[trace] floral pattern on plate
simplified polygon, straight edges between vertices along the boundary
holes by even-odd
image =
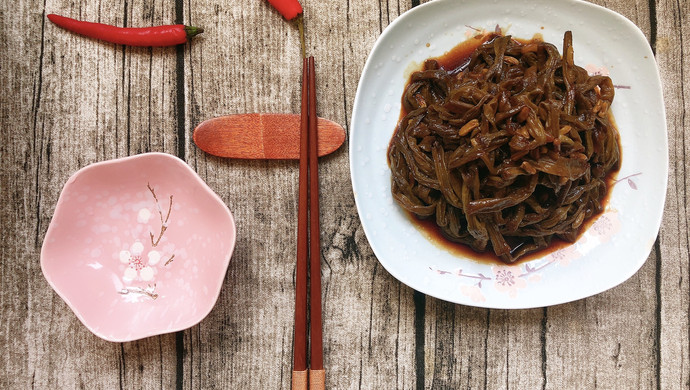
[[[482,273],[474,274],[469,274],[460,269],[448,271],[429,267],[431,271],[437,274],[457,277],[461,293],[477,303],[487,301],[482,292],[484,288],[492,288],[512,298],[516,298],[521,290],[527,288],[528,284],[537,283],[542,280],[542,271],[548,267],[553,266],[566,267],[584,255],[579,249],[587,243],[597,242],[602,243],[608,242],[620,229],[620,224],[616,211],[610,211],[601,215],[583,235],[577,242],[559,249],[547,255],[541,259],[530,261],[516,265],[506,265],[498,264],[491,266],[492,275],[487,276]]]

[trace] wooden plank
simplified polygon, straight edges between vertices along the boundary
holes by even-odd
[[[24,301],[16,310],[3,310],[3,315],[16,315],[16,328],[24,339],[12,337],[13,343],[25,345],[18,361],[23,363],[13,380],[19,387],[60,388],[90,387],[105,388],[139,388],[155,386],[170,387],[174,385],[174,375],[166,368],[175,364],[174,336],[166,336],[125,344],[109,343],[91,334],[47,284],[40,271],[38,252],[62,186],[73,172],[89,163],[150,150],[175,151],[175,121],[173,101],[175,65],[175,49],[125,48],[88,39],[68,33],[43,20],[46,10],[77,18],[122,25],[126,22],[142,26],[171,19],[162,4],[127,2],[107,5],[91,2],[72,3],[51,1],[44,3],[24,2],[20,11],[27,21],[13,38],[21,40],[4,59],[29,59],[21,77],[22,83],[16,91],[3,91],[3,96],[32,96],[33,116],[26,132],[13,123],[8,123],[16,136],[10,143],[24,145],[22,150],[12,150],[13,167],[23,168],[6,188],[27,193],[20,195],[26,206],[12,217],[16,228],[4,230],[18,234],[12,241],[26,243],[6,251],[24,271],[17,276],[2,278],[15,286],[2,289],[4,300],[7,291],[26,291],[18,296]]]
[[[36,172],[38,156],[34,153],[37,147],[35,132],[41,132],[41,126],[36,126],[42,74],[33,71],[43,62],[42,37],[40,12],[30,13],[28,7],[23,7],[17,11],[8,3],[1,3],[0,10],[2,28],[12,31],[26,31],[24,35],[4,33],[0,50],[0,118],[3,130],[0,134],[0,201],[0,227],[3,234],[0,246],[0,254],[4,260],[0,262],[0,350],[4,357],[0,363],[0,388],[28,388],[32,382],[29,364],[30,335],[27,331],[30,326],[28,307],[31,300],[44,298],[50,303],[51,292],[41,289],[41,280],[35,274],[38,269],[34,264],[38,257],[37,244],[40,233],[39,228]],[[40,312],[32,318],[40,319]],[[6,17],[11,11],[15,17]]]
[[[660,254],[657,287],[660,297],[659,320],[661,327],[658,339],[657,354],[660,361],[658,369],[659,387],[665,389],[690,389],[690,378],[689,315],[690,301],[688,297],[690,266],[689,262],[688,209],[687,189],[689,185],[687,153],[690,146],[690,141],[685,134],[690,125],[690,48],[688,44],[690,36],[685,28],[690,14],[689,2],[657,1],[656,6],[656,57],[661,75],[668,124],[670,160],[668,190],[663,220],[657,249]]]
[[[234,332],[256,336],[245,340],[223,338],[210,321],[201,324],[199,333],[191,338],[190,348],[196,353],[185,360],[185,383],[203,386],[205,377],[228,388],[242,384],[247,388],[288,387],[290,379],[294,281],[294,272],[297,166],[295,162],[251,162],[218,160],[205,155],[190,144],[190,158],[207,181],[231,206],[238,221],[238,246],[229,272],[231,279],[244,281],[226,289],[234,299],[229,306],[219,307],[210,315],[227,318]],[[360,252],[365,240],[358,224],[349,180],[346,146],[320,161],[322,233],[325,365],[327,369],[327,383],[348,388],[380,384],[379,388],[409,388],[413,372],[410,368],[412,344],[390,330],[397,327],[403,335],[410,334],[411,317],[400,311],[412,294],[387,275],[383,280],[378,275],[381,271],[370,251]],[[265,3],[257,2],[240,9],[216,10],[216,15],[200,15],[194,7],[192,20],[204,17],[211,22],[207,29],[220,32],[192,49],[191,66],[186,76],[191,97],[190,117],[195,120],[236,112],[299,112],[299,78],[301,66],[297,31]],[[378,31],[368,31],[367,17],[378,23],[380,16],[361,5],[348,8],[339,1],[317,4],[304,3],[306,15],[320,15],[307,19],[308,52],[316,57],[319,114],[346,126],[359,75],[369,49],[378,35]],[[215,369],[217,359],[230,359],[232,370],[229,374]],[[349,34],[366,35],[367,46],[348,44]],[[403,364],[395,360],[380,361],[381,352],[396,350]],[[332,25],[347,25],[348,34],[332,29]],[[265,376],[256,376],[253,367],[263,367]],[[220,347],[209,351],[200,347],[209,343]],[[379,294],[390,295],[391,299],[379,301]]]
[[[327,336],[325,364],[330,364],[330,384],[335,388],[407,389],[415,386],[414,352],[415,347],[413,291],[395,280],[382,268],[371,252],[358,221],[349,176],[348,148],[344,147],[331,158],[323,159],[322,194],[325,203],[322,209],[322,225],[323,248],[328,271],[325,279],[327,287],[324,303],[324,331]],[[310,18],[311,36],[319,63],[319,101],[321,113],[349,128],[352,104],[361,72],[367,57],[382,28],[410,6],[401,1],[381,2],[353,2],[329,1],[309,3],[305,11],[318,16]],[[346,26],[342,31],[333,26]]]
[[[606,387],[614,383],[616,388],[627,388],[650,389],[656,387],[656,358],[654,351],[657,331],[655,317],[656,299],[654,285],[655,258],[653,256],[636,275],[621,285],[603,293],[580,301],[548,309],[546,348],[547,387],[557,389],[578,384],[579,388],[589,388]]]
[[[219,302],[209,316],[197,326],[184,332],[185,349],[182,382],[185,388],[289,388],[291,375],[293,302],[294,298],[294,265],[296,250],[297,165],[295,161],[248,161],[220,159],[201,152],[188,138],[187,149],[188,161],[227,204],[234,215],[237,226],[237,242]],[[301,64],[296,30],[277,15],[266,2],[250,2],[239,6],[207,6],[198,3],[187,10],[190,22],[201,24],[208,33],[185,52],[186,126],[189,136],[194,126],[204,120],[225,114],[261,112],[299,112]]]

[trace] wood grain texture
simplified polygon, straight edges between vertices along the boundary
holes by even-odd
[[[669,154],[670,158],[668,192],[660,234],[658,249],[659,254],[657,288],[660,298],[657,303],[659,315],[659,338],[657,354],[660,361],[658,371],[660,388],[690,388],[689,316],[690,300],[688,296],[690,268],[688,257],[690,238],[688,234],[688,221],[689,209],[687,188],[690,184],[689,169],[690,139],[684,135],[690,128],[690,34],[682,27],[687,25],[690,12],[690,4],[685,1],[660,1],[656,3],[657,29],[655,40],[656,56],[663,84],[669,135]]]
[[[258,0],[234,4],[195,1],[131,0],[101,1],[25,0],[0,3],[0,202],[0,354],[0,388],[69,388],[288,389],[291,384],[297,201],[297,161],[244,161],[220,159],[202,152],[193,144],[192,129],[204,120],[222,115],[256,112],[299,113],[301,61],[297,31],[266,3]],[[664,88],[669,137],[669,185],[664,217],[657,244],[643,268],[624,284],[591,298],[549,308],[511,311],[482,309],[451,304],[413,291],[386,272],[371,251],[358,218],[350,182],[347,144],[320,160],[324,359],[327,389],[509,389],[617,388],[624,389],[690,389],[689,295],[690,277],[687,194],[690,141],[684,136],[690,125],[690,36],[686,30],[690,3],[676,0],[595,0],[598,4],[625,15],[643,31],[655,52]],[[91,334],[47,284],[39,268],[40,247],[63,184],[74,171],[90,163],[149,151],[167,152],[185,159],[232,210],[237,223],[237,244],[217,305],[201,323],[184,331],[128,343],[108,343]],[[316,56],[318,116],[338,122],[349,133],[352,107],[359,77],[374,42],[388,24],[420,0],[303,0],[307,18],[308,54]],[[46,12],[129,27],[183,22],[207,29],[191,45],[169,48],[128,48],[71,35],[45,21]]]

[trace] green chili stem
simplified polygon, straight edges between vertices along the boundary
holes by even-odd
[[[184,29],[187,35],[187,38],[190,39],[195,36],[199,34],[204,32],[204,29],[199,27],[191,26],[186,26],[185,24]]]
[[[295,23],[296,23],[299,30],[300,36],[300,40],[302,57],[306,59],[306,52],[305,37],[304,28],[303,15],[301,14],[295,19]]]

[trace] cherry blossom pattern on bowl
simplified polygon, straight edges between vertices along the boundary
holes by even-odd
[[[41,268],[47,281],[88,329],[101,338],[116,342],[124,342],[185,329],[198,323],[210,312],[219,295],[236,240],[236,230],[233,216],[223,202],[185,162],[169,154],[147,153],[88,165],[72,175],[64,186],[43,243],[41,254]]]

